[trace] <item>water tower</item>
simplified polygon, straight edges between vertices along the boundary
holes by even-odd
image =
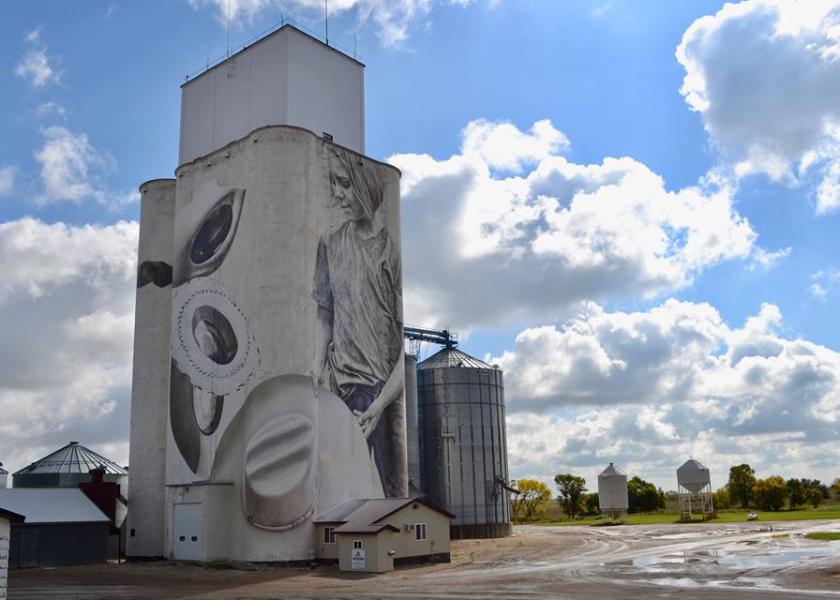
[[[598,495],[600,512],[603,519],[618,520],[623,519],[626,515],[629,508],[627,474],[611,463],[598,475]]]
[[[709,469],[694,459],[688,459],[677,471],[679,501],[681,520],[692,520],[692,515],[699,512],[705,519],[714,517],[714,509]]]

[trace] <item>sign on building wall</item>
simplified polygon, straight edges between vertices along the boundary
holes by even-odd
[[[300,129],[278,127],[260,130],[215,156],[178,169],[172,272],[171,359],[167,483],[176,484],[210,480],[232,481],[236,487],[233,505],[249,528],[281,535],[299,528],[318,512],[349,499],[408,495],[405,425],[399,201],[399,174],[395,169],[339,147]]]
[[[364,570],[366,566],[365,561],[365,550],[360,548],[353,548],[351,556],[351,570]]]

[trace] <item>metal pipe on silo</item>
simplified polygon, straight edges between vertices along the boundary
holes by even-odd
[[[511,533],[508,490],[508,467],[506,443],[503,376],[501,370],[454,348],[448,347],[419,364],[417,374],[418,412],[420,427],[421,473],[425,493],[430,500],[456,515],[451,530],[453,538],[503,537]]]

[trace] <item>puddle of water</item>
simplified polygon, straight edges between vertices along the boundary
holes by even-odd
[[[676,556],[651,556],[649,557],[643,557],[637,558],[632,561],[634,567],[642,569],[656,565],[665,564],[685,564],[685,558]]]
[[[815,547],[782,549],[767,553],[749,555],[726,553],[717,560],[718,564],[739,569],[754,569],[790,566],[801,562],[840,555],[840,547],[822,546],[813,546]]]
[[[657,578],[650,581],[658,585],[683,588],[698,588],[702,586],[701,583],[691,578],[683,577],[681,578]]]
[[[703,537],[704,533],[680,533],[678,534],[670,534],[658,535],[650,536],[654,539],[669,540],[694,539]]]

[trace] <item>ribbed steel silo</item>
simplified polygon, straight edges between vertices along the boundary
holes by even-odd
[[[508,477],[503,376],[501,370],[452,347],[447,347],[419,364],[417,374],[418,409],[420,428],[421,473],[423,489],[428,499],[456,515],[452,525],[452,538],[502,537],[511,534],[508,487]]]

